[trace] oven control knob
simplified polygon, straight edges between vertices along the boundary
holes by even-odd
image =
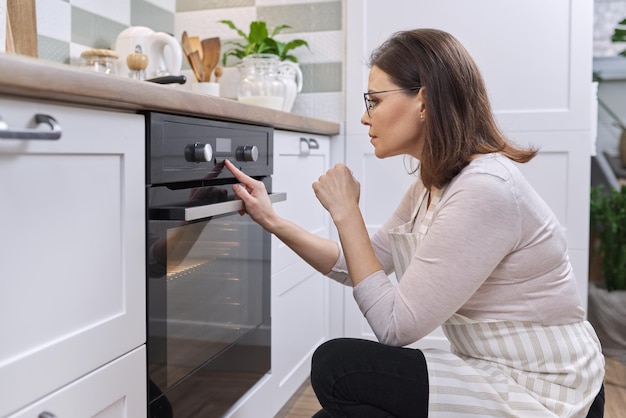
[[[241,146],[237,147],[236,152],[236,160],[239,161],[253,162],[257,161],[258,157],[258,148],[255,146],[245,145],[247,146]]]
[[[192,162],[208,162],[212,160],[213,156],[213,150],[211,144],[207,144],[195,143],[186,146],[185,151],[185,160]]]

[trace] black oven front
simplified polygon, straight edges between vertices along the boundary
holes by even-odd
[[[269,128],[153,113],[148,116],[147,231],[148,343],[149,417],[219,417],[270,370],[270,236],[246,215],[240,216],[241,202],[234,199],[232,185],[235,181],[224,167],[224,160],[229,159],[248,174],[264,182],[269,192],[271,187],[273,131]],[[274,194],[272,200],[284,200],[284,195]]]

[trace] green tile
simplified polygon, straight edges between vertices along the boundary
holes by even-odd
[[[255,0],[176,0],[176,12],[185,12],[202,10],[221,9],[247,7],[251,7],[255,5]]]
[[[157,32],[174,33],[174,14],[145,1],[146,0],[131,0],[131,26],[145,26],[150,28]]]
[[[291,26],[291,29],[287,29],[280,33],[310,32],[342,30],[342,1],[332,1],[321,3],[309,3],[288,5],[266,6],[259,6],[257,9],[257,18],[266,22],[270,28],[285,24]]]
[[[37,36],[38,47],[38,54],[39,58],[50,61],[61,63],[70,64],[70,50],[69,43],[40,35]]]
[[[89,46],[93,48],[111,48],[120,32],[127,27],[119,23],[76,7],[72,5],[71,10],[71,41],[83,45]]]
[[[301,69],[303,76],[303,87],[302,92],[307,93],[338,92],[342,91],[342,62],[332,62],[330,63],[322,63],[300,64]]]

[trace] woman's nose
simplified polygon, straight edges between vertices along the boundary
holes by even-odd
[[[364,111],[362,116],[360,120],[361,124],[366,125],[366,126],[371,125],[371,119],[367,111]]]

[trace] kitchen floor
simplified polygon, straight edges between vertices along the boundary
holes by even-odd
[[[605,394],[606,398],[604,418],[623,418],[626,410],[626,365],[613,358],[606,358]],[[307,380],[296,393],[283,409],[277,414],[275,418],[309,418],[321,408],[309,383]]]

